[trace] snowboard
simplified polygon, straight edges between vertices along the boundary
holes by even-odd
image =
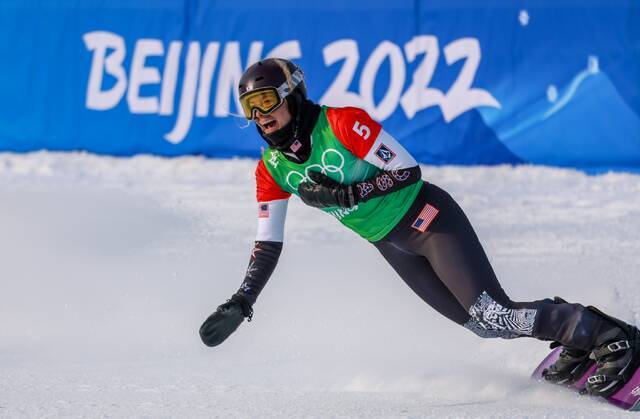
[[[638,368],[627,383],[619,390],[611,396],[605,399],[611,404],[625,410],[634,411],[640,411],[640,368]],[[540,381],[545,381],[542,375],[543,370],[547,368],[554,363],[558,358],[562,348],[558,347],[553,350],[540,364],[534,371],[531,378]],[[593,374],[596,368],[595,363],[583,376],[572,384],[564,387],[566,387],[579,392],[585,389],[588,377]]]

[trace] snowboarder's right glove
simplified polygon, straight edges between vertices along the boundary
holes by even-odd
[[[358,203],[356,194],[352,185],[344,185],[337,182],[320,172],[314,171],[309,171],[308,176],[312,182],[301,182],[298,187],[298,194],[305,204],[318,208],[337,207],[351,208]]]
[[[371,199],[390,194],[415,183],[421,181],[421,171],[419,165],[409,168],[394,170],[383,171],[369,179],[349,185],[345,185],[333,180],[321,172],[309,171],[308,176],[310,181],[301,182],[298,187],[298,193],[303,202],[311,206],[319,208],[335,207],[350,208],[360,203],[366,202]]]
[[[250,322],[253,315],[253,311],[250,302],[243,295],[236,293],[225,303],[219,306],[215,312],[207,318],[200,328],[200,336],[204,344],[210,347],[216,346],[220,344],[225,340],[236,330],[246,317]]]

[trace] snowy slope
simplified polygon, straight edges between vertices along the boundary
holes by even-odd
[[[531,382],[527,376],[547,351],[547,344],[530,339],[484,340],[440,317],[404,285],[373,247],[339,225],[333,218],[291,200],[285,247],[279,266],[255,308],[256,316],[219,348],[205,348],[196,333],[205,317],[236,290],[242,280],[255,232],[254,160],[163,159],[150,157],[119,159],[80,154],[37,153],[29,155],[0,154],[0,417],[357,417],[368,418],[414,417],[608,417],[633,415],[557,388]],[[448,190],[463,205],[482,240],[507,293],[515,300],[538,299],[555,295],[599,307],[626,320],[640,323],[639,259],[640,211],[640,176],[615,173],[591,177],[575,171],[534,167],[492,167],[423,167],[423,177]]]

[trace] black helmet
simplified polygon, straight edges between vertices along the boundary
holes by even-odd
[[[257,90],[273,88],[278,93],[281,100],[295,91],[305,99],[307,95],[306,86],[304,80],[304,76],[301,69],[291,61],[279,58],[268,58],[257,62],[250,66],[243,74],[240,80],[238,88],[240,97],[246,97],[246,95]]]
[[[302,70],[295,64],[287,59],[275,58],[268,58],[252,64],[243,74],[238,85],[240,101],[245,117],[252,119],[254,109],[258,109],[262,113],[267,114],[280,106],[285,99],[292,118],[290,123],[276,132],[268,135],[264,134],[258,126],[258,133],[271,145],[280,149],[288,147],[295,139],[299,122],[299,111],[303,102],[307,96],[307,92]]]

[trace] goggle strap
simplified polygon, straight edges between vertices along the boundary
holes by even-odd
[[[303,79],[303,75],[302,71],[298,68],[291,75],[291,80],[293,85],[293,89],[290,88],[288,81],[286,81],[277,88],[277,91],[280,97],[280,98],[284,98],[294,89],[298,86]]]

